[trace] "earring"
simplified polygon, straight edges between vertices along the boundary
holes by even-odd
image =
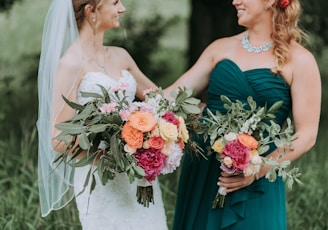
[[[92,18],[92,22],[95,23],[96,21],[96,16],[93,16]]]
[[[264,9],[267,10],[269,9],[269,6],[267,5],[265,5]]]

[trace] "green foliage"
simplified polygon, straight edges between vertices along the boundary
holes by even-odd
[[[168,62],[167,59],[158,58],[159,54],[162,50],[160,42],[162,38],[170,27],[171,26],[181,20],[177,17],[165,18],[159,14],[153,14],[149,17],[140,20],[136,20],[131,11],[129,14],[125,15],[122,25],[124,25],[124,29],[120,29],[112,33],[110,32],[104,44],[124,47],[129,52],[142,71],[152,80],[156,82],[165,77],[174,71],[172,63]]]
[[[0,12],[4,11],[8,11],[14,4],[16,2],[22,1],[20,0],[1,0],[0,3]]]

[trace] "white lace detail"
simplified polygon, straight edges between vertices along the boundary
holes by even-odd
[[[154,196],[155,204],[150,204],[149,208],[144,207],[137,202],[136,197],[136,193],[137,183],[130,184],[128,178],[125,174],[118,174],[114,180],[109,181],[104,187],[95,173],[97,184],[95,189],[90,196],[89,191],[89,187],[81,194],[76,197],[76,201],[83,230],[167,230],[166,217],[160,188],[157,181],[153,181]],[[117,87],[122,83],[128,83],[127,95],[132,102],[136,91],[136,82],[133,76],[127,70],[122,70],[122,77],[118,80],[113,79],[100,72],[90,72],[85,75],[79,87],[79,91],[102,93],[97,84],[100,84],[106,88]],[[83,188],[84,182],[90,166],[80,168],[76,168],[74,179],[74,187],[76,196]],[[77,99],[78,103],[85,103],[91,98],[82,98],[79,92]]]

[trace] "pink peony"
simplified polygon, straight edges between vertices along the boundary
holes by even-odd
[[[239,141],[235,140],[237,141],[228,142],[224,147],[223,156],[228,156],[232,159],[234,167],[242,171],[246,169],[249,163],[250,157],[250,152],[251,152],[250,148],[247,147],[242,144]]]
[[[166,160],[166,156],[162,154],[159,150],[151,149],[152,148],[148,149],[138,149],[136,153],[134,155],[137,160],[137,165],[144,169],[146,176],[145,174],[145,179],[150,182],[156,179],[156,176],[160,174]]]

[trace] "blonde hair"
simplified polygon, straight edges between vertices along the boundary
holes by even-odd
[[[276,0],[276,1],[272,7],[273,15],[272,21],[273,25],[272,40],[273,38],[274,46],[273,52],[276,63],[276,69],[273,71],[279,73],[283,65],[288,61],[289,55],[289,47],[291,42],[294,41],[298,43],[302,42],[304,38],[308,38],[306,34],[299,26],[299,21],[301,13],[301,8],[299,0],[289,0],[290,4],[285,8],[280,7],[280,0]]]
[[[98,6],[99,6],[102,1],[103,0],[72,0],[75,16],[76,21],[78,29],[80,30],[82,26],[84,18],[85,18],[84,10],[86,5],[91,5],[96,10]]]

